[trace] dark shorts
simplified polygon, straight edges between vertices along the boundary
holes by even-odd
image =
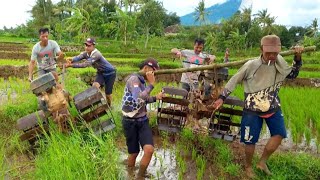
[[[112,71],[114,72],[102,73],[97,73],[97,75],[95,81],[99,83],[101,87],[105,87],[105,94],[108,95],[112,94],[113,87],[116,77],[116,71]]]
[[[256,144],[258,141],[261,130],[263,123],[263,118],[255,114],[250,113],[246,112],[243,112],[243,114],[241,124],[241,142],[245,143],[246,144]],[[281,137],[286,138],[287,136],[283,115],[281,109],[276,112],[270,117],[265,119],[265,121],[269,129],[271,136],[278,135],[283,136]]]
[[[189,93],[191,89],[192,90],[190,85],[188,83],[180,82],[181,84],[181,88],[187,90]],[[198,83],[194,83],[193,86],[193,88],[198,89],[198,85],[199,87]]]
[[[140,152],[140,149],[139,144],[143,149],[144,145],[153,145],[152,131],[149,125],[149,121],[148,119],[144,121],[139,121],[125,120],[125,118],[122,118],[122,123],[126,139],[126,143],[128,148],[128,152],[129,154],[138,153]]]

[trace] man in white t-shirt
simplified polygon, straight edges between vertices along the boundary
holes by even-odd
[[[196,39],[194,42],[194,49],[192,50],[180,50],[176,48],[172,49],[171,52],[175,54],[178,57],[184,57],[183,64],[183,68],[187,68],[199,66],[203,65],[206,63],[211,63],[215,60],[215,56],[213,55],[205,55],[201,52],[203,51],[205,41],[202,39]],[[182,88],[188,91],[199,88],[198,87],[198,77],[200,73],[199,71],[195,72],[191,72],[183,73],[180,81]]]
[[[57,79],[57,74],[55,73],[56,69],[56,63],[54,58],[57,56],[61,57],[63,56],[63,52],[61,51],[59,46],[56,41],[50,40],[49,39],[49,29],[47,28],[42,28],[40,29],[39,30],[39,37],[40,41],[34,45],[32,51],[31,60],[29,64],[29,81],[33,81],[33,71],[37,61],[38,70],[38,74],[39,76],[50,72],[55,72],[53,73]]]

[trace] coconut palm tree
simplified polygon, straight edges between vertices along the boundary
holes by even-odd
[[[86,10],[79,8],[74,8],[70,10],[72,10],[73,14],[72,16],[64,20],[65,22],[66,27],[67,31],[76,33],[77,35],[78,40],[80,40],[85,39],[85,38],[90,36],[90,23],[91,25],[90,15]]]
[[[207,20],[207,17],[209,14],[210,13],[205,10],[205,4],[204,0],[200,0],[200,2],[199,2],[197,7],[195,9],[195,13],[194,18],[195,16],[195,22],[199,22],[200,26],[200,27],[204,24],[205,24]],[[200,29],[199,32],[198,36],[200,36]]]
[[[241,17],[242,23],[242,27],[244,31],[244,32],[248,32],[249,28],[250,30],[251,25],[251,21],[252,7],[248,7],[250,8],[243,8],[242,10]]]
[[[309,28],[311,29],[306,33],[311,37],[316,37],[318,32],[318,20],[316,17],[312,22],[312,23]]]
[[[267,10],[268,9],[265,9],[258,11],[258,13],[253,15],[256,16],[256,20],[257,20],[259,24],[262,24],[262,28],[265,28],[266,25],[269,18],[270,18],[270,15]]]
[[[266,25],[264,29],[265,34],[276,34],[276,30],[277,31],[275,27],[273,25],[275,22],[276,17],[269,17],[271,18],[267,18],[265,24],[266,22]]]

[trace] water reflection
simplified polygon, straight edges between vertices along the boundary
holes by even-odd
[[[178,176],[176,164],[176,157],[173,148],[167,149],[166,149],[159,147],[160,148],[155,147],[155,150],[152,158],[148,167],[146,177],[141,179],[159,179],[161,180],[178,179]],[[139,179],[137,175],[139,168],[139,163],[142,159],[143,153],[142,148],[136,160],[136,166],[133,168],[125,168],[126,174],[127,179]],[[127,153],[125,152],[121,152],[121,160],[125,162],[127,157]]]

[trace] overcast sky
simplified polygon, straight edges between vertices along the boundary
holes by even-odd
[[[311,24],[314,18],[320,18],[320,0],[247,0],[247,2],[253,2],[252,6],[254,14],[260,10],[264,9],[268,9],[268,11],[271,15],[276,17],[276,23],[286,25],[294,25],[307,26]],[[36,0],[1,0],[0,19],[0,27],[2,30],[3,26],[10,27],[14,27],[17,25],[25,23],[27,19],[30,19],[30,14],[26,12],[30,10],[34,4]],[[199,0],[157,0],[163,2],[164,7],[170,12],[176,12],[180,16],[187,14],[193,11],[198,4]],[[217,3],[221,3],[227,0],[205,0],[206,7],[209,7]],[[59,0],[53,0],[53,2],[57,2]]]

